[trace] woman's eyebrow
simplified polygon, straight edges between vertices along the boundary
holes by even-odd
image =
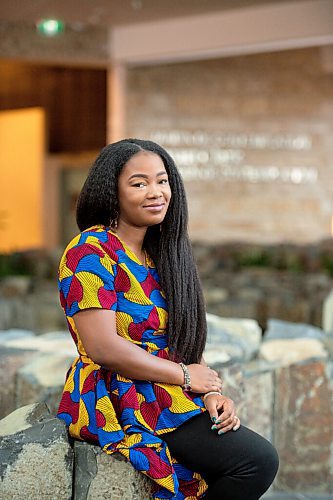
[[[132,175],[131,175],[128,180],[131,180],[133,178],[138,177],[142,178],[147,179],[150,177],[145,174],[141,173],[136,173]],[[167,172],[166,171],[162,171],[158,173],[157,172],[156,177],[167,174]]]

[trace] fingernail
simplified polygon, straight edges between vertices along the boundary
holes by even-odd
[[[219,435],[223,434],[226,432],[224,430],[220,429],[218,432]]]
[[[215,423],[216,423],[216,425],[220,424],[221,423],[218,419]]]
[[[216,417],[212,417],[211,419],[214,424],[216,421]]]
[[[211,428],[211,430],[216,430],[217,428],[218,427],[214,424]]]

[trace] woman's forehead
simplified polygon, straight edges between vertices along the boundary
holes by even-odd
[[[156,175],[162,172],[166,172],[165,166],[160,156],[155,153],[150,152],[146,151],[140,151],[131,157],[122,169],[121,176],[125,176],[127,177],[132,175],[135,173],[141,173],[149,175]]]

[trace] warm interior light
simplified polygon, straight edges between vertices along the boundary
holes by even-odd
[[[37,30],[43,35],[48,36],[54,36],[58,35],[64,31],[65,26],[63,22],[59,20],[55,19],[44,19],[36,23]]]
[[[333,216],[331,216],[331,235],[333,238]]]

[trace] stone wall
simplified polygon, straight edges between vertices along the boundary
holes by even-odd
[[[333,240],[327,240],[317,244],[305,246],[299,246],[287,244],[275,245],[244,244],[236,243],[213,245],[194,243],[194,250],[204,291],[208,312],[227,317],[251,318],[257,320],[262,328],[266,328],[268,318],[279,318],[287,321],[307,323],[322,326],[323,303],[333,288]],[[0,329],[23,328],[39,332],[63,330],[66,326],[64,316],[59,304],[57,285],[57,271],[61,250],[50,252],[39,251],[16,254],[9,256],[0,256]]]
[[[316,496],[333,494],[333,473],[331,465],[333,456],[333,336],[313,326],[270,320],[263,339],[260,327],[254,320],[226,318],[208,315],[209,335],[204,356],[208,364],[218,370],[224,382],[224,393],[233,399],[242,422],[274,443],[279,453],[281,461],[279,472],[272,488],[277,492],[296,493],[304,492]],[[1,373],[0,395],[2,412],[0,450],[2,465],[2,481],[0,485],[9,500],[9,485],[14,484],[22,460],[31,460],[30,453],[42,456],[43,442],[31,440],[31,435],[24,437],[18,428],[11,434],[7,432],[7,423],[15,409],[40,401],[47,404],[51,411],[46,420],[51,420],[55,414],[62,390],[66,372],[76,354],[66,331],[38,336],[26,331],[8,330],[0,333]],[[117,462],[101,453],[100,449],[77,443],[74,448],[76,469],[74,490],[77,500],[104,498],[112,491],[115,499],[126,498],[129,490],[136,500],[148,500],[138,491],[147,488],[147,483],[124,464]],[[72,452],[61,437],[61,457],[71,457]],[[104,483],[98,482],[98,474],[104,474],[106,469],[108,480]],[[19,413],[14,413],[12,419],[15,425],[20,424]],[[9,451],[12,442],[20,443],[10,456]],[[63,436],[58,423],[54,428]],[[68,498],[67,493],[53,498]],[[44,417],[33,425],[45,421]],[[40,435],[34,429],[33,436]]]

